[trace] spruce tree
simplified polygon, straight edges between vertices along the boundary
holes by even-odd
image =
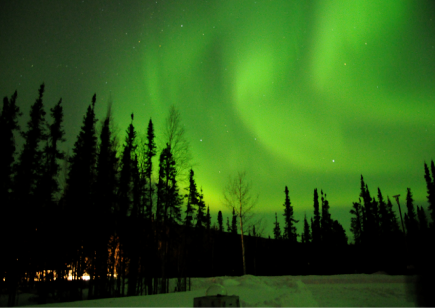
[[[298,222],[298,221],[294,219],[294,215],[293,206],[291,206],[290,198],[289,197],[289,192],[287,186],[285,186],[285,203],[283,204],[284,208],[285,225],[284,227],[283,238],[286,239],[290,240],[292,242],[296,242],[297,240],[296,228],[293,224]]]
[[[313,218],[312,216],[310,219],[310,227],[312,231],[313,229],[314,223]]]
[[[30,119],[27,125],[28,130],[25,132],[20,132],[25,141],[23,149],[19,157],[19,161],[15,178],[15,189],[14,189],[17,200],[23,201],[21,209],[25,211],[36,210],[35,206],[41,206],[41,202],[34,202],[41,200],[32,200],[33,202],[30,202],[30,198],[34,196],[36,192],[37,184],[42,180],[43,170],[44,169],[43,160],[44,153],[42,149],[42,143],[47,140],[48,136],[45,127],[45,113],[42,99],[44,92],[44,84],[41,84],[39,91],[39,97],[31,107],[30,115]],[[30,204],[34,205],[29,208]]]
[[[97,139],[95,129],[95,124],[97,121],[95,115],[96,94],[92,98],[92,103],[88,106],[81,129],[73,148],[73,154],[69,159],[69,166],[67,182],[66,199],[66,210],[69,214],[69,226],[80,225],[78,228],[68,228],[69,232],[67,240],[70,244],[71,257],[78,263],[77,270],[77,276],[81,278],[85,269],[85,257],[91,257],[84,254],[90,254],[94,245],[89,235],[92,224],[82,224],[83,215],[89,216],[90,212],[94,212],[92,195],[94,187],[97,144]]]
[[[339,220],[333,220],[332,225],[332,238],[331,242],[333,245],[340,246],[346,246],[348,241],[345,231],[343,227],[338,221]]]
[[[38,228],[41,224],[43,204],[38,193],[38,185],[43,180],[44,168],[44,157],[43,146],[48,137],[46,130],[45,114],[43,102],[44,84],[39,87],[39,95],[35,102],[31,107],[30,114],[30,119],[27,124],[27,131],[20,134],[24,139],[24,145],[19,157],[14,182],[14,205],[19,209],[20,221],[20,231],[16,230],[11,230],[15,234],[20,234],[21,239],[14,239],[21,244],[17,248],[18,255],[17,257],[23,264],[27,264],[27,271],[31,277],[33,277],[39,258],[44,259],[42,253],[44,239],[38,233]]]
[[[62,243],[64,240],[62,232],[62,226],[59,220],[62,214],[58,202],[60,190],[58,178],[61,167],[59,161],[65,158],[64,152],[59,149],[61,142],[65,142],[63,126],[63,109],[61,104],[62,100],[61,100],[50,110],[52,121],[51,125],[47,125],[49,134],[43,152],[43,158],[41,176],[41,180],[36,184],[35,199],[40,203],[42,207],[39,214],[39,230],[41,231],[39,237],[40,242],[37,246],[41,246],[48,242],[55,243],[59,243],[58,248],[50,245],[44,249],[39,254],[41,261],[48,266],[55,267],[61,271],[64,266],[61,260],[65,257]]]
[[[379,240],[378,235],[380,234],[380,230],[379,225],[380,227],[380,221],[379,206],[377,201],[375,197],[372,198],[371,206],[373,211],[374,221],[374,231],[375,237],[378,241]]]
[[[19,131],[20,129],[17,118],[22,115],[19,108],[16,104],[17,95],[17,91],[15,91],[11,98],[4,97],[3,102],[2,112],[0,116],[0,142],[2,149],[0,152],[0,198],[2,206],[6,207],[10,198],[10,193],[12,189],[12,183],[13,167],[15,159],[16,145],[14,135],[14,131]],[[2,217],[7,217],[6,215],[2,215]],[[3,212],[4,208],[1,209]]]
[[[150,118],[147,130],[147,138],[145,156],[145,176],[148,183],[146,192],[147,194],[146,201],[147,201],[145,213],[145,218],[151,219],[152,214],[153,202],[153,196],[154,190],[152,184],[152,159],[156,154],[155,136],[154,132],[153,123]]]
[[[118,198],[119,205],[117,215],[118,223],[118,227],[116,231],[119,236],[121,255],[122,253],[121,269],[120,273],[124,280],[128,276],[128,285],[127,296],[136,295],[136,290],[139,265],[139,250],[138,248],[140,240],[138,226],[141,216],[143,205],[144,186],[143,179],[140,175],[136,150],[137,146],[136,138],[137,134],[133,124],[135,114],[131,113],[131,122],[127,129],[125,142],[121,160],[121,165]]]
[[[366,243],[370,243],[374,244],[378,243],[379,225],[378,221],[379,221],[377,205],[377,201],[371,198],[368,186],[364,181],[362,174],[361,177],[361,184],[360,197],[362,200],[362,209],[363,217],[362,222],[363,228],[362,241]]]
[[[104,297],[110,294],[109,287],[109,283],[107,280],[107,271],[109,255],[107,247],[109,243],[110,237],[113,234],[114,228],[113,214],[117,205],[116,199],[117,199],[116,191],[118,186],[117,180],[118,168],[118,160],[116,156],[116,140],[112,135],[110,124],[112,120],[110,106],[105,119],[104,119],[101,132],[97,156],[96,173],[96,178],[94,192],[94,202],[95,212],[98,213],[98,226],[95,230],[95,234],[92,234],[96,244],[95,251],[96,258],[95,263],[95,274],[96,278],[94,296],[97,298]]]
[[[133,174],[134,164],[136,163],[135,158],[135,151],[137,147],[135,139],[136,137],[136,132],[132,123],[131,122],[125,134],[127,134],[123,151],[121,162],[121,166],[119,188],[118,198],[119,200],[119,210],[118,215],[122,218],[129,216],[133,208]]]
[[[132,198],[130,219],[128,221],[132,224],[124,224],[125,228],[129,228],[126,233],[127,238],[123,239],[126,241],[126,254],[129,260],[128,267],[128,286],[127,295],[132,296],[137,294],[137,289],[138,277],[140,272],[139,261],[141,249],[140,248],[142,240],[142,236],[141,231],[143,230],[139,225],[143,220],[143,204],[144,186],[143,179],[140,175],[137,154],[134,154],[132,161],[131,171],[132,189]]]
[[[84,117],[82,128],[74,145],[73,154],[69,159],[68,189],[71,200],[77,200],[90,196],[94,179],[94,170],[96,161],[97,139],[95,129],[95,125],[97,121],[95,114],[96,95],[93,95],[92,102],[88,107],[86,114]]]
[[[370,209],[371,202],[371,198],[369,194],[368,190],[366,190],[367,187],[364,181],[363,176],[364,175],[361,175],[360,182],[360,193],[359,195],[360,199],[361,209],[363,213],[362,218],[362,228],[363,232],[361,238],[362,241],[364,241],[370,231],[370,227],[368,222],[370,221],[370,217],[367,216],[371,216],[371,207]]]
[[[169,221],[172,223],[177,223],[181,222],[181,206],[183,203],[183,199],[181,194],[180,196],[176,175],[176,169],[175,172],[175,176],[172,180],[172,185],[170,186],[169,193],[169,202],[168,206]]]
[[[16,104],[17,95],[17,91],[15,91],[11,98],[4,97],[2,111],[0,117],[0,142],[1,146],[0,157],[0,215],[3,221],[0,223],[1,227],[0,231],[4,240],[7,244],[4,251],[8,254],[12,253],[8,243],[17,242],[7,235],[8,231],[10,225],[14,226],[18,225],[14,218],[18,216],[13,213],[17,209],[11,205],[11,194],[13,186],[12,182],[13,178],[13,169],[15,160],[16,146],[14,132],[20,130],[17,117],[22,115],[19,108]],[[13,234],[17,234],[17,232],[13,232]]]
[[[159,177],[157,185],[157,198],[156,221],[163,224],[169,233],[172,227],[180,222],[181,218],[181,211],[182,197],[179,193],[179,190],[176,178],[177,174],[176,164],[172,154],[170,145],[166,143],[166,147],[161,152],[159,160]],[[166,293],[168,288],[168,282],[166,274],[167,270],[166,271],[169,255],[163,250],[162,263],[162,274],[161,292]],[[162,237],[162,243],[168,248],[171,243],[171,236],[166,236],[163,232]]]
[[[432,184],[433,182],[432,186],[433,194],[435,194],[435,165],[433,160],[431,160],[431,168]],[[432,223],[435,223],[435,220],[433,220]],[[433,198],[435,199],[435,195]]]
[[[222,213],[220,210],[218,213],[218,223],[219,231],[222,232],[223,232],[223,220]]]
[[[398,240],[398,236],[400,231],[395,212],[393,210],[393,206],[390,199],[388,198],[386,203],[381,192],[380,188],[378,188],[378,193],[379,215],[379,233],[380,237],[379,242],[385,245],[390,244]]]
[[[306,215],[305,213],[304,220],[304,230],[302,236],[302,243],[310,243],[312,239],[310,228],[310,227],[307,220]]]
[[[321,241],[320,218],[321,220],[319,209],[319,203],[317,189],[314,189],[314,218],[312,222],[312,240],[313,244],[319,244]]]
[[[417,206],[417,213],[419,229],[418,230],[418,241],[420,253],[425,254],[425,249],[426,251],[427,247],[432,247],[430,246],[432,245],[428,244],[429,240],[429,234],[428,223],[426,215],[424,210],[422,206]]]
[[[189,180],[189,187],[184,189],[188,190],[188,193],[184,195],[187,200],[187,206],[186,210],[185,225],[189,227],[193,226],[193,218],[195,207],[199,206],[198,205],[198,200],[199,194],[198,196],[197,187],[194,178],[194,173],[192,169],[190,169]]]
[[[162,152],[160,156],[159,173],[159,181],[157,187],[157,220],[163,219],[163,221],[178,222],[181,218],[181,208],[182,200],[179,191],[176,179],[176,173],[177,173],[174,160],[171,152],[171,148],[168,143],[166,147]]]
[[[434,169],[432,166],[435,164],[431,160],[432,178],[430,174],[428,167],[426,163],[424,163],[425,174],[424,177],[426,182],[427,190],[427,197],[429,205],[428,208],[431,217],[432,223],[431,222],[431,227],[433,227],[435,220],[435,174]]]
[[[417,212],[418,222],[419,226],[420,234],[426,234],[428,230],[428,223],[426,215],[424,210],[422,206],[417,206]]]
[[[63,118],[63,113],[62,100],[60,100],[55,107],[50,109],[50,113],[54,123],[48,126],[49,132],[48,139],[44,151],[44,162],[42,178],[38,186],[38,194],[41,196],[38,198],[44,205],[51,206],[60,190],[58,182],[58,178],[60,167],[58,160],[63,160],[65,156],[64,152],[59,150],[59,143],[66,141],[64,137],[65,133],[62,126]]]
[[[350,229],[354,236],[355,244],[358,245],[362,243],[363,229],[363,225],[362,220],[363,222],[362,208],[361,204],[357,202],[353,202],[353,208],[349,212],[355,216],[351,218],[351,227]]]
[[[145,180],[141,174],[139,167],[139,163],[138,156],[135,152],[132,163],[132,171],[131,175],[132,179],[132,202],[131,217],[138,218],[144,218],[144,207],[146,202],[144,197],[145,195]]]
[[[274,238],[277,239],[281,239],[281,231],[278,220],[277,219],[277,213],[275,213],[275,226],[273,232],[274,230]]]
[[[84,118],[82,128],[74,145],[73,154],[69,159],[69,168],[67,184],[68,188],[68,195],[69,203],[71,207],[77,206],[80,200],[87,202],[90,200],[95,171],[94,170],[96,161],[97,139],[95,129],[95,124],[97,121],[94,110],[96,101],[96,95],[94,95],[92,99],[92,104],[88,106],[87,112]],[[86,209],[85,205],[81,203],[81,208]]]
[[[391,220],[387,209],[387,205],[384,200],[381,191],[379,187],[378,188],[378,202],[379,206],[380,224],[379,222],[380,228],[380,234],[381,240],[384,244],[388,242],[391,235]]]
[[[416,261],[420,259],[419,244],[420,239],[419,236],[418,224],[417,217],[414,206],[414,202],[411,190],[410,188],[407,188],[406,204],[407,208],[407,212],[404,217],[406,234],[406,239],[408,258],[408,262],[412,262],[409,264],[415,264]]]
[[[20,207],[15,206],[12,197],[14,167],[16,148],[14,135],[14,131],[20,131],[17,117],[22,115],[18,106],[16,105],[17,91],[10,98],[4,97],[2,112],[0,116],[0,143],[1,147],[0,154],[0,217],[2,217],[0,224],[0,239],[2,242],[2,253],[0,256],[0,271],[7,274],[5,276],[6,281],[19,281],[18,258],[20,254],[17,250],[17,242],[21,247],[24,243],[19,238],[19,234],[23,233],[23,229],[19,223],[20,217],[19,213]],[[10,288],[8,302],[8,306],[12,306],[15,301],[17,288]]]
[[[156,215],[156,220],[159,222],[165,220],[166,213],[165,209],[167,205],[166,196],[168,194],[166,185],[165,174],[165,168],[164,164],[169,160],[165,157],[167,156],[167,152],[168,144],[162,151],[159,158],[159,179],[157,185],[157,192]]]
[[[407,235],[408,240],[412,242],[416,241],[416,239],[418,231],[418,226],[417,217],[414,206],[414,202],[411,190],[410,188],[407,188],[406,204],[407,208],[407,212],[405,215],[405,224]]]
[[[107,114],[107,115],[103,122],[99,139],[100,139],[97,153],[96,174],[96,178],[94,192],[95,199],[94,200],[96,211],[102,219],[102,221],[109,220],[110,216],[114,213],[117,205],[116,199],[117,199],[116,193],[118,185],[118,161],[116,147],[116,139],[113,135],[110,127],[112,119],[110,107]]]
[[[237,234],[237,216],[235,212],[235,210],[233,207],[232,220],[231,231],[233,234]]]
[[[227,232],[231,232],[231,227],[229,221],[229,217],[227,217]]]
[[[201,187],[201,192],[199,193],[198,202],[198,209],[196,219],[196,228],[201,228],[205,227],[206,223],[206,215],[205,213],[206,209],[205,203],[203,197],[203,192]]]
[[[283,239],[290,239],[291,237],[290,233],[291,233],[290,227],[292,223],[291,222],[291,218],[289,214],[290,214],[291,210],[290,205],[291,207],[291,203],[288,195],[289,193],[287,186],[285,186],[285,201],[283,205],[284,207],[284,221],[285,223],[283,233]]]
[[[209,209],[209,206],[207,206],[206,222],[206,229],[209,230],[210,230],[211,224],[211,217]]]
[[[329,203],[327,199],[326,198],[326,194],[324,195],[322,189],[321,192],[321,200],[322,204],[320,224],[321,236],[321,241],[325,243],[327,243],[331,240],[332,230],[332,221],[331,216],[329,212]]]
[[[393,209],[393,206],[391,201],[388,196],[387,199],[387,211],[389,216],[388,216],[390,220],[391,232],[395,233],[393,234],[398,234],[402,232],[399,226],[398,218],[397,218],[396,214]]]

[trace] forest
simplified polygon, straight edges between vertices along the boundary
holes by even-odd
[[[84,300],[83,290],[88,289],[88,299],[189,291],[191,277],[237,276],[249,274],[263,276],[362,273],[415,274],[434,269],[433,258],[435,208],[435,166],[433,161],[422,166],[422,174],[427,184],[428,216],[421,206],[415,206],[412,192],[409,187],[401,209],[398,196],[384,197],[379,187],[373,195],[361,174],[359,199],[350,205],[352,242],[339,221],[331,217],[327,194],[315,187],[313,195],[313,215],[311,219],[304,218],[303,229],[298,232],[287,186],[283,188],[283,205],[281,213],[276,213],[272,238],[263,237],[258,223],[249,220],[256,199],[244,172],[239,172],[228,185],[225,196],[225,206],[233,212],[225,221],[221,210],[214,219],[204,200],[204,193],[196,181],[179,111],[171,106],[163,133],[166,146],[158,150],[154,125],[150,117],[144,139],[138,138],[133,113],[124,139],[120,140],[113,128],[113,117],[109,106],[106,117],[98,120],[95,113],[96,95],[92,97],[70,156],[61,150],[65,137],[62,99],[46,113],[43,99],[45,87],[42,83],[30,111],[30,118],[25,129],[19,128],[18,119],[22,114],[17,103],[17,93],[4,98],[0,118],[0,206],[2,249],[0,256],[0,293],[8,295],[8,306],[15,306],[19,292],[35,292],[35,303],[45,304],[50,298],[59,301]],[[177,290],[169,290],[169,278],[178,278]],[[392,207],[395,201],[399,207],[399,218]],[[284,215],[284,225],[280,226],[277,215]],[[22,139],[24,145],[18,150],[17,137]]]

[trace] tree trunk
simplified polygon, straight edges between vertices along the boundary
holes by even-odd
[[[113,241],[111,241],[111,247],[110,266],[110,279],[109,288],[108,292],[109,296],[113,296],[113,289],[115,281],[114,275],[115,273],[115,255],[116,251],[115,236],[113,236]]]
[[[88,293],[88,299],[92,299],[94,296],[94,290],[96,281],[95,280],[96,277],[95,272],[95,251],[93,251],[91,256],[90,259],[91,259],[90,264],[90,271],[89,275],[90,277]]]
[[[257,237],[255,237],[255,243],[254,258],[254,275],[257,276],[256,258],[257,256]]]
[[[166,266],[167,252],[168,246],[167,239],[169,239],[165,236],[166,230],[166,224],[163,224],[162,229],[163,234],[162,241],[162,270],[161,275],[162,273],[161,288],[160,293],[166,293]]]
[[[152,278],[149,272],[148,273],[148,274],[145,279],[146,281],[146,295],[149,295],[153,294],[152,282]]]
[[[18,275],[15,270],[15,267],[12,271],[12,275],[8,273],[7,272],[8,278],[7,276],[8,292],[8,306],[10,307],[15,306],[15,305],[17,301],[17,297],[18,279]]]
[[[127,294],[128,296],[132,296],[137,295],[136,291],[138,274],[138,258],[136,249],[132,249],[132,246],[130,250],[132,254],[130,258],[129,266],[128,271],[128,287]]]
[[[244,238],[243,227],[242,218],[240,214],[240,218],[241,234],[241,242],[242,248],[243,266],[243,272],[245,276],[246,274],[246,270],[245,255]],[[242,206],[240,203],[240,213],[242,213]]]

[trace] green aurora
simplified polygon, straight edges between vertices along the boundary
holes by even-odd
[[[136,129],[144,135],[149,118],[153,119],[159,138],[170,105],[175,104],[182,114],[194,158],[197,184],[203,187],[206,203],[210,206],[214,223],[219,210],[223,211],[225,221],[230,212],[222,204],[222,192],[229,176],[245,169],[260,197],[257,211],[268,219],[265,235],[272,234],[274,212],[283,217],[284,187],[288,185],[300,234],[304,215],[312,216],[313,192],[315,187],[327,193],[333,219],[338,219],[349,233],[351,203],[358,200],[361,173],[373,196],[379,186],[385,196],[401,194],[403,209],[407,186],[411,188],[417,204],[427,206],[423,164],[435,158],[435,7],[432,1],[391,0],[387,1],[280,1],[276,0],[168,1],[26,1],[22,0],[0,4],[0,47],[1,95],[8,96],[18,89],[18,104],[24,113],[20,123],[23,129],[28,118],[29,107],[35,100],[39,83],[46,82],[45,106],[47,110],[63,97],[67,140],[66,148],[71,148],[79,131],[84,114],[93,94],[97,92],[97,116],[102,119],[111,100],[121,140],[134,111]]]

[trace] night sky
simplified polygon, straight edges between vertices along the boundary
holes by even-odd
[[[44,101],[47,112],[62,96],[65,116],[66,148],[72,149],[93,93],[97,93],[96,116],[103,120],[109,101],[113,101],[113,112],[122,142],[133,111],[135,128],[143,135],[151,116],[159,139],[162,135],[163,125],[170,105],[175,104],[181,112],[194,158],[197,185],[203,187],[206,202],[210,207],[215,223],[218,209],[223,211],[225,222],[229,212],[223,205],[222,191],[230,176],[244,169],[260,196],[257,211],[266,217],[268,224],[265,235],[272,234],[274,213],[278,212],[283,227],[284,186],[288,186],[300,234],[304,215],[313,216],[313,188],[323,189],[330,203],[332,219],[338,219],[349,231],[351,202],[358,201],[361,173],[374,196],[379,185],[385,197],[401,194],[401,205],[404,210],[407,186],[411,188],[417,205],[427,206],[423,164],[435,158],[435,5],[429,0],[282,1],[206,0],[172,1],[52,0],[0,1],[0,96],[10,96],[18,89],[18,104],[24,113],[20,123],[23,129],[29,117],[29,107],[36,100],[38,87],[43,81],[46,86]]]

